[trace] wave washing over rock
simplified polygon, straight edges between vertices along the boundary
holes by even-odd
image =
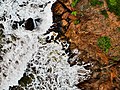
[[[51,7],[55,0],[48,1],[48,0],[4,0],[0,1],[0,24],[4,25],[3,32],[4,36],[6,36],[2,39],[2,43],[3,47],[0,55],[4,59],[0,60],[0,90],[75,90],[79,89],[74,85],[78,83],[79,79],[83,80],[87,77],[86,76],[91,72],[83,67],[85,66],[75,65],[71,67],[67,61],[69,57],[68,56],[62,49],[62,47],[61,42],[57,43],[53,42],[53,41],[50,43],[46,43],[46,37],[49,36],[49,37],[54,36],[53,38],[57,37],[57,33],[53,32],[52,32],[47,35],[43,35],[50,27],[52,24],[52,16]],[[29,19],[33,20],[32,24],[34,24],[31,30],[26,30],[24,29],[29,29],[30,22],[26,22],[30,20]],[[17,89],[18,86],[22,87],[24,89]],[[70,45],[66,44],[68,45],[66,48]]]

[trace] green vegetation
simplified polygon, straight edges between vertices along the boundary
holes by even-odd
[[[108,5],[109,10],[110,12],[114,12],[116,15],[120,16],[120,0],[106,0]]]
[[[80,23],[80,20],[75,20],[74,23],[76,25]]]
[[[102,9],[101,14],[105,16],[105,18],[108,18],[108,15],[106,10],[103,10]]]
[[[73,7],[77,6],[75,5],[81,0],[73,0],[71,6]]]
[[[72,11],[72,13],[71,14],[75,16],[77,15],[77,11]]]
[[[120,60],[119,57],[115,56],[117,57],[113,57],[111,58],[115,61],[119,61]]]
[[[117,31],[120,32],[120,27],[117,27]]]
[[[111,46],[110,39],[110,38],[106,36],[103,36],[99,38],[98,37],[97,44],[99,46],[106,54]]]
[[[110,5],[114,6],[118,4],[117,3],[116,0],[109,0],[107,1],[111,4]]]
[[[90,0],[90,4],[93,6],[99,5],[102,6],[103,2],[98,0]]]

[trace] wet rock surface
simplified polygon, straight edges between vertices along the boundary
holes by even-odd
[[[12,28],[13,29],[15,30],[18,29],[19,26],[24,25],[22,24],[26,21],[24,19],[21,21],[13,21]]]
[[[28,30],[33,30],[35,26],[34,25],[33,19],[32,18],[28,18],[25,23],[25,29]]]

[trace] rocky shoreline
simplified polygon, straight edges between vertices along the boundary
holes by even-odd
[[[92,73],[91,76],[92,77],[87,80],[79,83],[77,86],[83,90],[119,90],[120,88],[120,83],[119,85],[120,77],[119,79],[120,70],[119,72],[120,66],[119,68],[120,60],[120,34],[117,30],[120,26],[120,22],[118,19],[119,17],[109,11],[106,1],[101,0],[96,3],[91,2],[96,0],[58,0],[53,4],[52,8],[53,16],[53,21],[55,29],[48,30],[50,31],[52,30],[58,33],[58,37],[56,37],[61,39],[59,40],[67,40],[70,44],[69,48],[69,52],[77,48],[80,52],[77,59],[73,60],[72,62],[70,58],[68,61],[71,65],[79,64],[82,60],[86,63],[92,63],[92,65],[86,67],[87,69],[91,69]],[[99,40],[101,37],[106,40],[108,41],[108,47],[106,48],[102,48],[105,46],[99,46]],[[77,55],[74,53],[75,54],[70,54],[70,57],[73,58]],[[72,6],[75,2],[75,1],[79,1],[77,2],[76,2],[76,6]],[[109,37],[111,41],[110,42],[109,44]]]
[[[1,48],[0,48],[3,52],[4,55],[0,54],[0,62],[0,89],[3,90],[79,90],[76,86],[77,83],[78,85],[78,81],[82,81],[87,80],[90,76],[89,64],[82,62],[76,62],[79,60],[78,56],[80,53],[77,49],[71,50],[69,47],[70,43],[68,38],[63,34],[65,34],[62,29],[62,23],[58,21],[58,17],[53,16],[53,20],[52,21],[52,16],[51,7],[52,6],[52,12],[56,4],[52,5],[55,0],[51,0],[47,1],[43,0],[28,0],[26,1],[22,0],[10,1],[12,0],[8,0],[6,1],[1,1],[0,26],[1,24],[0,30],[1,28]],[[65,5],[60,2],[63,6],[65,8],[72,13]],[[2,43],[4,40],[3,45]],[[17,7],[15,8],[12,7]]]
[[[0,23],[0,63],[1,61],[0,68],[0,88],[7,90],[24,90],[77,90],[81,89],[82,90],[120,90],[120,38],[120,11],[119,7],[120,5],[119,0],[113,0],[113,2],[110,0],[51,0],[47,1],[41,0],[30,0],[26,1],[22,0],[10,1],[9,0],[5,1],[3,0],[0,4],[1,4]]]

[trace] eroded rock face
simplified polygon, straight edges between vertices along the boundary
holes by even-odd
[[[93,0],[79,0],[81,1],[77,3],[75,7],[71,7],[72,0],[57,0],[57,1],[52,9],[53,11],[53,19],[55,22],[56,23],[61,22],[61,29],[63,34],[60,38],[64,39],[63,38],[63,37],[68,40],[69,43],[70,41],[70,46],[69,48],[71,51],[77,48],[81,53],[79,56],[79,58],[75,58],[78,56],[74,53],[69,55],[71,56],[70,57],[68,61],[71,65],[78,64],[77,62],[79,61],[83,61],[86,63],[91,62],[94,64],[93,67],[89,67],[93,72],[90,79],[85,81],[81,82],[77,85],[83,90],[119,90],[120,88],[120,86],[118,82],[120,81],[119,77],[119,73],[120,73],[117,66],[119,66],[120,64],[120,52],[120,44],[119,46],[120,38],[119,40],[120,32],[119,34],[117,30],[120,29],[120,20],[118,20],[118,17],[114,15],[115,14],[109,12],[109,10],[105,9],[106,6],[107,6],[106,1],[102,0],[104,4],[102,6],[98,5],[92,7],[90,3],[95,1]],[[112,46],[109,50],[109,52],[105,53],[104,52],[98,45],[97,42],[98,42],[98,38],[103,36],[107,36],[107,37],[111,38],[111,42]],[[108,15],[106,19],[106,15],[102,14],[101,11],[102,9],[104,12],[104,8],[106,11]],[[74,12],[74,11],[78,12],[74,15],[70,12]],[[78,19],[79,23],[75,24],[75,23]]]
[[[32,18],[28,18],[25,23],[25,29],[28,30],[33,30],[35,26],[34,25],[33,19]]]

